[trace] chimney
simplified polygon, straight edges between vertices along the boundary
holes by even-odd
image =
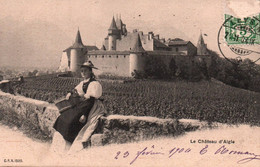
[[[151,40],[152,39],[154,35],[153,32],[148,32],[148,40]]]

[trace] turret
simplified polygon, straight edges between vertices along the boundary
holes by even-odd
[[[121,19],[121,15],[118,15],[120,16],[116,18],[116,25],[119,31],[120,30],[121,31],[122,30],[122,26],[123,24]]]
[[[197,55],[208,55],[207,44],[206,45],[202,36],[202,33],[200,33],[200,35],[197,45]]]
[[[142,46],[141,40],[139,35],[137,32],[136,35],[132,44],[132,46],[130,50],[130,74],[131,76],[133,71],[134,73],[134,70],[139,71],[144,71],[144,67],[145,57],[146,53],[143,47]]]
[[[111,24],[108,30],[108,50],[116,50],[116,40],[119,38],[120,34],[118,29],[116,25],[116,23],[114,18],[113,16]]]
[[[87,52],[86,48],[87,47],[83,45],[79,29],[76,36],[75,42],[72,46],[70,52],[70,71],[77,73],[79,73],[80,69],[80,65],[83,64],[84,60],[84,56],[83,55]]]

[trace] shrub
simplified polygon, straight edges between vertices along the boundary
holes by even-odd
[[[132,74],[132,78],[133,77],[136,79],[143,79],[147,78],[147,74],[143,71],[140,71],[134,70],[134,72],[132,72],[131,76]]]
[[[165,78],[169,78],[169,69],[168,71],[167,67],[163,61],[163,60],[158,57],[154,56],[151,56],[147,58],[145,62],[145,70],[144,68],[145,73],[148,77],[160,79]]]

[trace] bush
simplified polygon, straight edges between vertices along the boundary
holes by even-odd
[[[136,79],[143,79],[147,78],[147,74],[145,72],[141,71],[134,70],[134,72],[132,72],[131,76],[132,74],[132,78],[133,77]]]
[[[144,68],[145,73],[147,76],[148,77],[160,79],[167,78],[169,78],[169,69],[168,71],[167,67],[163,61],[163,60],[157,57],[153,56],[146,58],[145,66],[145,70]]]

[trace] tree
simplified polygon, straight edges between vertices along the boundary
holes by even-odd
[[[175,58],[172,58],[169,64],[169,69],[170,71],[169,72],[171,76],[175,76],[176,70],[177,72],[177,68],[178,68],[174,59]]]
[[[149,77],[156,78],[160,79],[169,77],[169,75],[167,67],[163,61],[163,60],[158,57],[154,56],[150,56],[152,57],[147,58],[145,64],[145,68],[144,70],[147,76]]]

